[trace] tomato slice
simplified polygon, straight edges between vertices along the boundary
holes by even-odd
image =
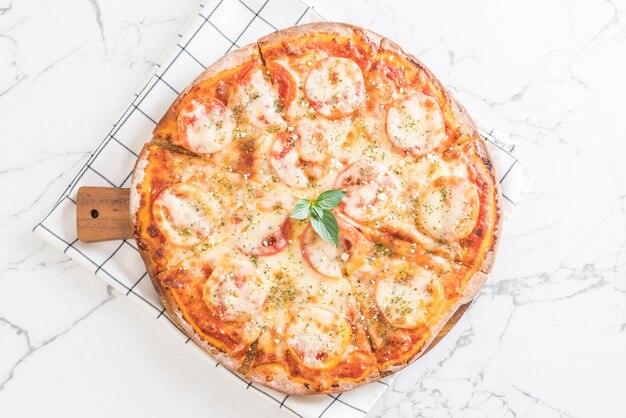
[[[232,143],[235,126],[235,122],[233,112],[218,100],[208,97],[201,97],[192,100],[187,103],[180,112],[178,116],[178,120],[179,138],[183,147],[193,152],[201,154],[210,154],[224,149]]]
[[[275,61],[268,62],[268,68],[270,73],[270,77],[275,86],[277,86],[278,91],[278,95],[283,107],[283,111],[286,112],[289,108],[292,102],[296,99],[297,89],[296,81],[292,74],[279,62]]]
[[[203,287],[203,298],[209,309],[227,321],[248,321],[260,311],[268,293],[267,286],[260,278],[255,269],[249,261],[240,256],[227,258],[213,270]]]
[[[358,221],[368,221],[378,219],[389,213],[399,194],[400,188],[399,182],[395,175],[387,170],[383,165],[369,160],[358,160],[347,167],[336,179],[335,189],[344,190],[348,192],[345,198],[338,207],[347,215]]]
[[[256,256],[269,256],[280,252],[287,246],[291,229],[291,221],[289,217],[289,212],[285,209],[288,205],[282,204],[276,197],[268,197],[255,204],[247,204],[234,212],[230,218],[231,239],[236,248],[246,254]]]
[[[309,224],[300,239],[300,245],[303,256],[310,266],[317,272],[322,275],[333,278],[337,278],[342,277],[342,272],[344,264],[351,258],[354,249],[358,244],[359,235],[355,228],[343,220],[338,219],[339,233],[339,241],[337,247],[323,240]]]

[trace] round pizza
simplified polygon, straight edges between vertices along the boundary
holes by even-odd
[[[161,119],[139,157],[132,177],[131,214],[135,237],[150,276],[168,312],[186,334],[225,367],[272,389],[293,394],[340,392],[379,379],[406,366],[422,354],[457,309],[475,297],[492,266],[501,224],[501,200],[491,157],[467,112],[420,61],[380,35],[343,23],[313,23],[279,31],[228,54],[209,67],[183,91]]]

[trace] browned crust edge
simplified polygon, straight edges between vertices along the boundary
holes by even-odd
[[[162,285],[156,276],[149,274],[151,281],[170,317],[175,323],[200,349],[209,354],[220,364],[230,371],[236,372],[242,363],[237,360],[228,354],[220,351],[202,339],[202,337],[196,333],[192,326],[184,319],[183,314],[177,305],[170,291]]]
[[[459,103],[449,91],[421,60],[411,54],[406,52],[396,43],[386,38],[383,38],[379,47],[383,50],[388,50],[401,56],[411,62],[427,75],[428,81],[433,84],[438,86],[443,92],[446,98],[450,104],[456,120],[458,120],[466,134],[472,137],[478,136],[475,122],[473,120],[463,105]]]
[[[272,33],[261,38],[257,41],[259,45],[266,43],[276,43],[287,40],[292,40],[299,37],[316,33],[336,34],[348,37],[352,36],[356,33],[362,33],[372,43],[379,46],[385,37],[377,33],[367,29],[347,23],[337,22],[314,22],[291,27]]]
[[[472,301],[478,294],[487,279],[487,273],[492,269],[500,237],[502,222],[502,198],[491,156],[482,139],[478,136],[475,124],[467,111],[450,93],[426,66],[414,56],[405,52],[399,45],[376,33],[360,27],[344,23],[332,22],[314,22],[281,30],[261,38],[254,44],[247,45],[224,56],[210,66],[191,82],[168,109],[166,115],[179,104],[180,100],[195,86],[213,75],[241,64],[258,53],[258,46],[262,43],[277,42],[317,32],[353,36],[356,30],[382,49],[386,49],[403,56],[420,68],[427,76],[430,82],[440,87],[451,105],[454,115],[468,135],[478,141],[478,149],[481,157],[489,161],[489,172],[493,179],[496,193],[496,212],[497,220],[493,235],[492,245],[486,254],[480,270],[474,272],[467,285],[461,298],[441,316],[440,320],[431,328],[431,335],[419,352],[404,364],[394,366],[384,370],[384,374],[393,373],[409,365],[423,354],[457,310],[463,305]],[[203,340],[184,319],[182,313],[168,290],[164,288],[155,276],[153,269],[147,268],[150,278],[159,296],[172,319],[194,343],[226,368],[235,372],[240,365],[239,361],[213,347]],[[272,382],[264,381],[264,376],[247,373],[246,378],[282,392],[292,394],[302,394],[321,393],[308,390],[301,384],[292,381],[286,376],[276,376]],[[377,373],[373,373],[361,382],[340,382],[338,387],[330,393],[346,391],[381,378]],[[131,196],[137,193],[136,186],[141,180],[137,171],[140,166],[140,161],[147,159],[147,145],[137,159],[131,182]],[[131,209],[131,224],[136,227],[136,210]],[[144,252],[139,251],[147,266],[152,266]]]
[[[438,322],[431,327],[431,335],[426,341],[423,347],[410,359],[404,363],[393,366],[381,371],[385,376],[396,372],[402,369],[412,363],[424,354],[443,328],[461,306],[472,301],[478,294],[488,277],[488,275],[480,271],[475,271],[468,282],[461,298],[449,309],[443,314]]]
[[[476,140],[477,146],[477,151],[482,162],[487,168],[495,189],[495,223],[492,235],[492,240],[490,248],[486,252],[482,263],[479,269],[480,270],[485,273],[490,273],[494,265],[501,236],[503,221],[503,200],[497,174],[493,160],[485,141],[480,137]]]
[[[205,80],[218,74],[223,71],[231,69],[243,64],[259,54],[257,44],[249,44],[238,49],[232,51],[220,58],[204,70],[180,93],[176,99],[168,108],[161,119],[154,128],[153,132],[157,131],[161,128],[163,121],[167,119],[169,114],[177,109],[181,102],[192,89]],[[153,141],[158,137],[155,137],[151,140]]]
[[[364,379],[358,382],[344,381],[337,382],[339,386],[329,391],[315,391],[307,388],[301,383],[295,382],[291,380],[285,375],[274,376],[272,382],[267,382],[264,375],[261,373],[250,372],[244,377],[250,381],[264,385],[280,392],[292,395],[302,395],[325,394],[338,393],[348,391],[360,386],[380,380],[381,377],[377,370]]]

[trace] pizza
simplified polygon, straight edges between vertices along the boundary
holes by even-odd
[[[468,113],[421,62],[378,34],[346,24],[314,23],[278,31],[219,59],[190,84],[168,109],[140,154],[132,178],[130,208],[135,237],[150,276],[170,316],[189,337],[224,366],[250,380],[287,394],[338,393],[379,379],[406,366],[422,354],[458,308],[475,298],[493,265],[501,224],[501,200],[492,160]],[[323,239],[309,221],[290,217],[296,203],[302,199],[313,201],[326,190],[342,190],[346,195],[332,211],[339,235],[335,246]]]

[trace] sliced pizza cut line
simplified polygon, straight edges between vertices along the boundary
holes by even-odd
[[[422,249],[445,258],[485,272],[490,272],[502,220],[499,190],[484,142],[480,139],[458,145],[439,155],[429,154],[413,162],[400,161],[386,174],[399,180],[398,188],[383,187],[371,179],[366,170],[357,170],[358,177],[349,166],[337,180],[345,178],[351,181],[338,181],[336,187],[345,189],[350,192],[339,208],[347,217],[349,222],[361,230],[368,239],[373,240],[385,235],[406,241]],[[358,195],[349,184],[358,184]],[[381,207],[380,196],[386,205]]]
[[[367,113],[384,122],[381,129],[372,134],[386,138],[398,152],[420,157],[432,152],[444,152],[450,148],[468,141],[479,138],[474,124],[467,112],[452,96],[422,62],[388,39],[383,39],[372,62],[369,70],[365,75],[366,87],[368,96]]]
[[[240,367],[250,348],[259,337],[262,327],[261,310],[267,296],[268,284],[262,280],[262,276],[246,258],[234,253],[215,251],[204,251],[157,275],[152,279],[170,315],[193,341],[209,352],[226,367],[234,371]]]
[[[350,280],[352,289],[361,309],[369,338],[381,375],[386,375],[402,368],[424,353],[430,343],[458,308],[473,299],[486,279],[486,275],[476,270],[428,253],[406,242],[381,236],[379,241],[363,240],[359,261],[346,265],[346,277]]]

